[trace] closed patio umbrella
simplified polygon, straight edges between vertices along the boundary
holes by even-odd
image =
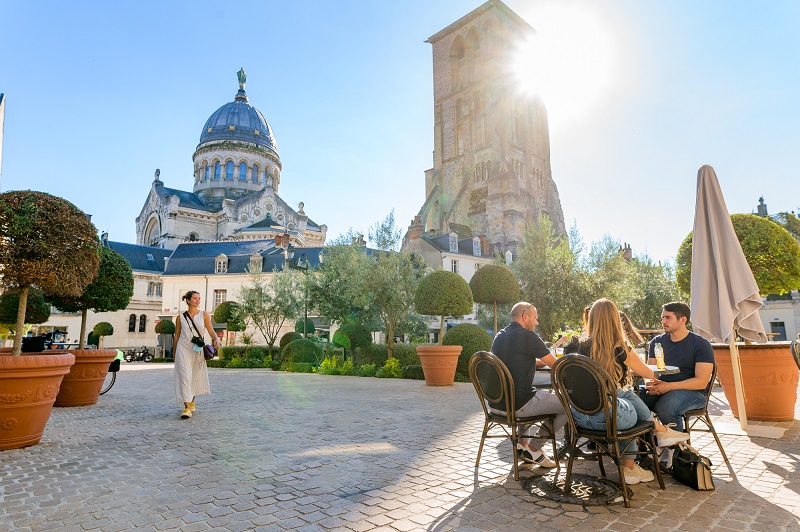
[[[691,313],[693,329],[708,340],[729,343],[741,426],[742,430],[747,430],[747,420],[738,352],[735,342],[737,334],[756,343],[766,342],[767,338],[759,314],[762,303],[758,287],[734,230],[714,169],[705,164],[698,170],[696,208],[692,241],[691,292]]]

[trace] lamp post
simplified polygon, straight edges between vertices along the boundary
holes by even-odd
[[[309,268],[309,263],[305,253],[302,255],[303,259],[298,259],[295,264],[292,262],[295,252],[294,248],[289,244],[284,250],[285,263],[290,267],[288,268],[299,270],[303,272],[304,276],[307,275]],[[307,312],[307,282],[304,282],[304,312],[303,335],[304,339],[307,339],[307,319],[308,321]]]

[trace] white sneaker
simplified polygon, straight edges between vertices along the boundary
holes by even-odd
[[[656,432],[657,446],[660,447],[669,447],[681,442],[688,440],[690,437],[689,433],[676,431],[667,425],[665,432]]]
[[[557,463],[544,454],[541,450],[537,450],[518,444],[517,448],[518,450],[518,454],[522,459],[524,461],[532,466],[536,466],[548,468],[553,468],[557,466]]]
[[[635,464],[632,470],[624,466],[623,466],[625,481],[626,485],[633,485],[642,482],[651,482],[655,478],[652,472],[643,469]]]

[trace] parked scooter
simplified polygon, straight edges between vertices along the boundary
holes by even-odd
[[[124,358],[126,362],[143,361],[149,363],[155,356],[150,352],[146,346],[142,346],[141,348],[137,349],[135,348],[130,350],[125,354]]]

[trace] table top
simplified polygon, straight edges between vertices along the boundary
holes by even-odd
[[[668,366],[664,369],[658,369],[657,365],[653,364],[647,364],[647,367],[653,371],[656,376],[660,375],[675,374],[680,372],[680,368],[675,366]]]

